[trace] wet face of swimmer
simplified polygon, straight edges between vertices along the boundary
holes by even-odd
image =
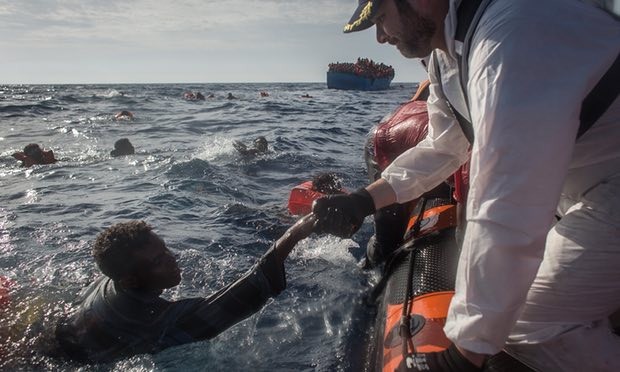
[[[98,266],[103,273],[124,288],[129,289],[152,291],[158,291],[178,285],[181,279],[181,271],[172,252],[167,248],[163,240],[143,221],[131,221],[114,225],[98,235],[93,248],[93,255]]]
[[[166,246],[164,241],[156,234],[151,231],[146,245],[140,250],[135,251],[132,256],[134,263],[133,275],[137,288],[148,290],[161,290],[174,287],[180,283],[181,277],[181,271],[173,254]]]
[[[260,152],[266,152],[268,149],[268,143],[265,137],[261,136],[254,140],[254,147]]]

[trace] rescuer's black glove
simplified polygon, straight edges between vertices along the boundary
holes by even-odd
[[[371,195],[363,188],[349,194],[343,194],[331,195],[317,199],[313,204],[313,212],[317,219],[318,230],[344,238],[350,238],[361,226],[365,217],[375,212],[375,206]]]
[[[410,371],[414,372],[423,371],[434,372],[432,371],[451,372],[479,372],[483,369],[473,364],[460,353],[453,343],[449,348],[440,352],[418,353],[409,354],[405,360],[402,361],[396,371]]]

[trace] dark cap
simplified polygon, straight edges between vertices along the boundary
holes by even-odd
[[[382,0],[359,0],[359,4],[353,15],[349,21],[343,28],[344,33],[348,33],[360,31],[367,29],[373,26],[374,24],[371,20],[375,14]]]

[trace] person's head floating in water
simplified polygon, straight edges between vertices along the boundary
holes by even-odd
[[[117,156],[130,155],[135,153],[135,150],[133,146],[130,141],[126,138],[122,138],[118,140],[117,140],[114,145],[114,149],[110,153],[111,156],[115,157]]]
[[[114,119],[117,120],[133,120],[134,118],[134,117],[133,113],[129,111],[124,110],[115,114]]]
[[[233,147],[243,156],[248,157],[255,156],[269,152],[267,139],[263,136],[258,136],[253,142],[253,147],[250,148],[241,142],[239,141],[233,141]]]
[[[253,143],[254,144],[254,148],[258,150],[259,152],[263,153],[268,151],[268,142],[264,136],[260,136],[256,138]]]
[[[153,232],[151,227],[143,221],[131,221],[114,225],[98,235],[93,248],[93,257],[101,272],[124,288],[159,291],[178,285],[181,279],[181,271],[173,254],[169,251],[164,242],[158,235]]]
[[[334,194],[338,194],[343,193],[341,181],[335,173],[322,173],[315,176],[312,180],[312,188],[316,191],[329,195]]]

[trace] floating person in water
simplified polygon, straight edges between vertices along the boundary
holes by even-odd
[[[268,151],[268,142],[264,136],[258,136],[253,142],[253,147],[249,148],[243,143],[239,141],[234,141],[233,146],[242,156],[249,157],[267,153]]]
[[[215,98],[215,95],[213,93],[209,93],[206,98],[213,99],[211,98]]]
[[[186,92],[182,95],[185,100],[192,101],[205,100],[205,96],[200,92],[196,92],[196,93],[189,91],[190,92]]]
[[[115,157],[117,156],[130,155],[135,153],[135,150],[133,146],[130,141],[126,138],[122,138],[118,140],[117,140],[114,145],[114,149],[110,153],[111,156]]]
[[[55,158],[52,150],[45,151],[37,144],[33,143],[24,147],[23,152],[15,152],[12,156],[16,159],[21,161],[21,167],[29,167],[36,164],[44,165],[47,164],[52,164],[58,162]]]
[[[134,117],[133,113],[129,111],[124,110],[115,114],[114,119],[117,120],[133,120],[134,118]]]
[[[59,322],[56,329],[56,337],[62,351],[71,359],[88,362],[105,362],[142,353],[155,353],[172,346],[213,338],[225,330],[260,310],[269,298],[276,296],[286,288],[284,261],[296,244],[311,234],[314,228],[314,217],[310,215],[301,219],[284,233],[245,275],[206,298],[191,298],[175,301],[168,301],[160,297],[163,290],[177,286],[181,280],[181,271],[173,254],[162,239],[143,221],[133,221],[116,224],[99,234],[94,244],[93,255],[97,265],[104,275],[91,284],[84,294],[81,304],[75,313]]]
[[[260,94],[261,97],[269,97],[269,93],[265,91],[261,91]]]
[[[300,94],[300,98],[312,98],[314,97],[310,95],[306,93],[307,94],[301,95]]]
[[[233,95],[233,94],[229,92],[227,96],[227,99],[231,100],[232,99],[237,99],[237,97]]]

